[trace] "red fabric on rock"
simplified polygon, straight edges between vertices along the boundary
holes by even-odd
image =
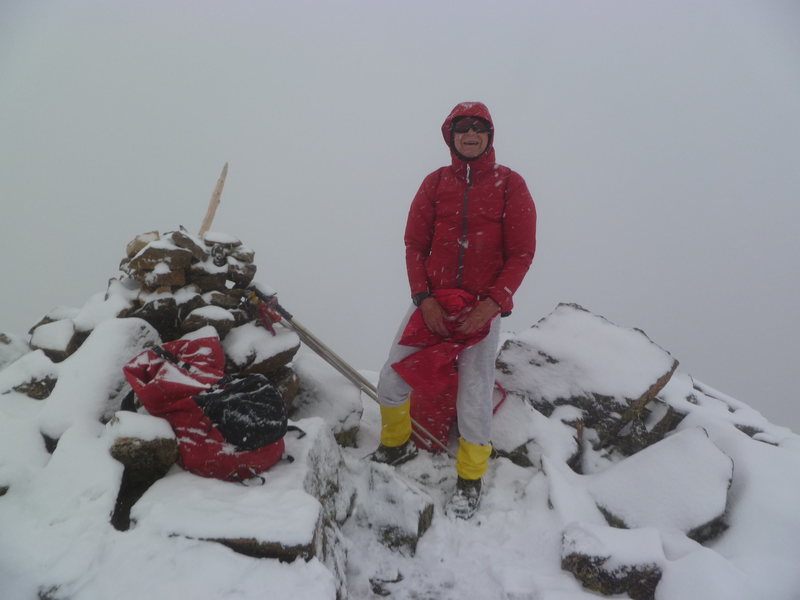
[[[255,450],[239,452],[221,434],[194,399],[195,395],[215,384],[224,374],[225,357],[219,340],[216,336],[194,340],[178,340],[163,344],[162,348],[179,360],[178,364],[166,359],[153,350],[147,350],[130,361],[123,369],[124,374],[142,404],[152,415],[164,418],[170,423],[178,439],[179,461],[183,468],[197,475],[227,480],[244,480],[264,471],[277,462],[285,451],[283,439]]]

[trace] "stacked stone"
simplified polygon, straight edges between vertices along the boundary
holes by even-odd
[[[81,310],[58,308],[53,310],[31,329],[30,349],[42,350],[50,361],[57,363],[65,360],[78,350],[100,320],[108,318],[141,318],[156,329],[162,342],[174,340],[208,326],[213,326],[223,343],[226,353],[226,370],[231,374],[261,373],[267,376],[282,392],[289,408],[300,387],[297,376],[289,365],[299,347],[299,340],[293,332],[279,327],[275,329],[277,337],[262,327],[249,290],[257,269],[254,263],[254,251],[231,235],[209,232],[202,239],[181,230],[164,233],[153,231],[138,235],[127,244],[125,257],[120,264],[120,276],[110,280],[104,297],[96,298]],[[29,386],[39,399],[45,398],[55,382],[47,381],[47,390],[43,393],[40,386]],[[233,331],[236,342],[229,344],[225,341]]]
[[[234,326],[253,320],[256,316],[248,307],[246,289],[255,275],[254,252],[235,238],[226,235],[209,233],[202,241],[182,231],[162,234],[150,232],[138,236],[127,245],[127,257],[120,263],[120,269],[138,284],[138,294],[131,308],[125,315],[139,317],[151,323],[160,333],[163,341],[168,341],[211,324],[223,339]]]

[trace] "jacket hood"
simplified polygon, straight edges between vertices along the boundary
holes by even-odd
[[[492,130],[489,135],[489,144],[483,154],[469,162],[479,161],[494,164],[494,150],[493,146],[494,126],[490,113],[487,106],[480,102],[463,102],[456,105],[445,119],[441,128],[442,134],[445,142],[450,149],[453,160],[462,163],[468,162],[455,152],[452,142],[452,130],[453,121],[462,117],[475,117],[483,119],[490,123]]]

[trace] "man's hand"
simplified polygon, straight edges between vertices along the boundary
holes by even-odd
[[[460,334],[465,335],[470,335],[476,332],[500,311],[499,305],[492,298],[487,298],[478,302],[473,309],[464,315],[455,331]]]
[[[424,322],[429,330],[443,338],[447,338],[451,335],[446,323],[447,314],[436,299],[432,295],[421,301],[420,308]]]

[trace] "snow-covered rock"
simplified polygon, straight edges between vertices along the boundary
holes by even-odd
[[[157,332],[145,321],[129,318],[104,321],[96,327],[77,352],[60,364],[58,380],[50,396],[46,399],[37,419],[42,432],[49,438],[56,440],[76,422],[97,422],[103,417],[109,418],[119,409],[123,389],[127,384],[122,372],[123,366],[136,355],[160,341]]]
[[[116,529],[127,530],[130,524],[130,510],[133,505],[152,484],[166,474],[178,458],[178,443],[174,433],[165,419],[126,411],[119,411],[107,425],[107,436],[113,440],[108,452],[125,467],[111,522]]]
[[[360,500],[355,517],[365,526],[375,531],[380,542],[390,548],[399,550],[413,555],[421,538],[431,525],[434,511],[434,502],[431,496],[407,478],[399,476],[397,472],[389,466],[370,462],[364,468],[367,472],[365,486],[360,492]]]
[[[627,593],[633,600],[652,600],[657,586],[662,576],[661,566],[665,561],[659,531],[655,528],[626,530],[605,526],[575,523],[565,528],[562,545],[562,567],[574,574],[588,588],[606,595]]]
[[[30,343],[33,348],[41,350],[55,362],[60,362],[70,355],[79,345],[82,338],[76,333],[74,320],[70,319],[63,319],[40,325],[33,330]]]
[[[728,502],[728,492],[733,476],[733,462],[708,438],[708,434],[699,427],[680,431],[599,473],[590,476],[589,491],[611,524],[622,527],[653,527],[666,531],[678,530],[699,541],[705,541],[717,535],[726,528],[725,518]]]
[[[492,428],[492,443],[497,453],[523,466],[541,466],[542,458],[546,453],[563,462],[576,462],[581,456],[575,429],[567,424],[576,420],[580,415],[579,409],[569,406],[560,406],[555,408],[549,418],[534,408],[517,394],[510,394],[495,413]]]
[[[48,358],[42,350],[37,350],[23,355],[8,365],[8,367],[0,371],[0,394],[13,390],[39,400],[46,398],[52,391],[58,377],[59,367]]]
[[[25,354],[30,351],[30,345],[19,335],[0,333],[0,369],[13,362]]]
[[[275,328],[273,333],[253,322],[249,322],[231,329],[223,341],[223,347],[227,360],[239,371],[250,373],[259,373],[267,375],[276,371],[290,362],[300,347],[300,341],[296,333],[290,329],[282,327]]]
[[[229,311],[219,306],[209,305],[197,308],[193,310],[182,320],[181,327],[183,332],[191,332],[206,326],[213,326],[216,330],[219,337],[224,338],[229,332],[235,324],[235,318]]]
[[[548,417],[557,406],[570,405],[579,408],[581,412],[578,416],[585,426],[596,431],[599,437],[596,445],[603,446],[614,443],[618,434],[633,417],[637,416],[668,382],[678,364],[672,356],[654,343],[641,330],[623,329],[577,305],[560,304],[555,310],[531,328],[507,340],[498,357],[498,382],[512,395],[521,398]]]
[[[355,446],[363,411],[361,392],[343,376],[335,371],[317,355],[304,352],[299,354],[293,365],[301,381],[300,391],[295,401],[292,417],[298,419],[310,416],[318,416],[324,419],[333,432],[339,444],[343,446]]]
[[[175,472],[155,483],[134,506],[131,512],[132,528],[144,530],[164,537],[179,536],[190,539],[217,542],[245,555],[291,562],[299,559],[309,562],[313,557],[327,565],[338,581],[337,588],[343,591],[346,581],[344,547],[341,542],[337,521],[345,520],[352,506],[354,490],[339,478],[343,464],[341,455],[331,434],[321,419],[309,419],[294,423],[304,434],[289,433],[286,439],[287,453],[294,458],[277,464],[261,477],[252,480],[246,485],[199,477],[182,471]],[[217,519],[207,517],[221,511],[225,518]]]

